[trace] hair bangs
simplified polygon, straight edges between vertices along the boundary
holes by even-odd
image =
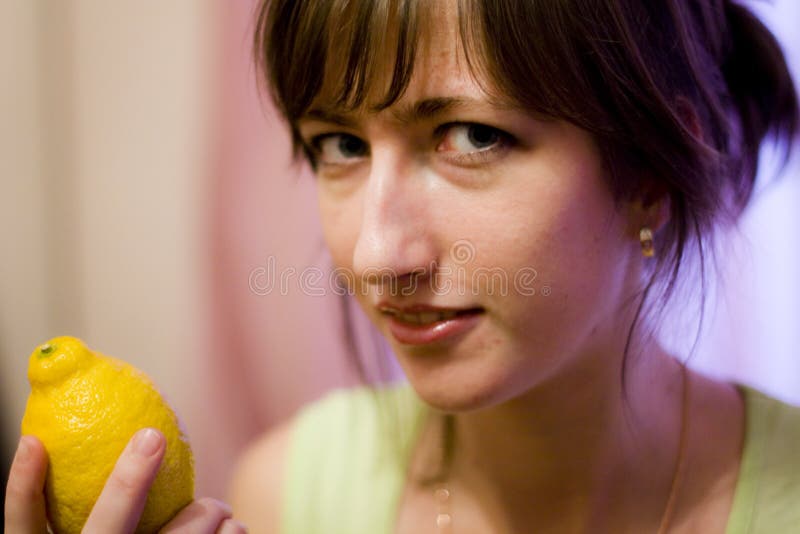
[[[398,100],[407,88],[411,78],[423,16],[427,3],[423,0],[379,0],[355,3],[351,0],[317,0],[312,2],[274,1],[259,13],[255,33],[255,48],[258,64],[262,67],[275,105],[291,125],[306,113],[317,99],[336,109],[354,110],[368,102],[372,110],[384,109]]]

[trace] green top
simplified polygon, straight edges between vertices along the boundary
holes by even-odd
[[[731,513],[726,529],[726,534],[747,534],[790,533],[800,531],[800,411],[800,407],[787,404],[746,386],[738,385],[745,395],[746,406],[745,435],[744,449]]]
[[[336,390],[304,408],[294,420],[292,437],[286,465],[281,534],[389,534],[394,531],[400,498],[405,484],[406,468],[414,441],[428,408],[406,382],[376,390],[377,397],[366,387]],[[746,431],[743,455],[732,509],[725,534],[768,534],[800,532],[800,433],[800,408],[781,402],[747,386],[737,385],[744,394],[746,405]],[[396,415],[388,416],[386,410],[396,410]]]

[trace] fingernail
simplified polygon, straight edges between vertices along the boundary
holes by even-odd
[[[153,429],[147,428],[137,432],[133,439],[132,448],[133,452],[146,457],[151,456],[159,450],[161,443],[161,437],[159,433]]]
[[[31,451],[30,438],[27,436],[21,436],[15,456],[17,460],[22,462],[26,462],[30,459],[31,455]]]

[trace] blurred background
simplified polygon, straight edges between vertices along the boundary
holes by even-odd
[[[183,418],[197,456],[198,494],[222,497],[237,454],[250,439],[330,389],[355,383],[340,342],[338,297],[303,291],[299,276],[309,268],[330,269],[317,218],[314,185],[307,172],[289,169],[288,138],[265,96],[259,96],[250,51],[254,4],[252,0],[115,0],[5,0],[0,3],[0,347],[0,466],[5,471],[15,448],[28,391],[27,357],[37,344],[57,335],[76,335],[93,348],[129,361],[151,375]],[[720,257],[726,286],[713,294],[692,366],[756,387],[791,402],[800,403],[800,159],[796,154],[777,183],[765,185],[775,169],[773,151],[767,146],[759,193]],[[753,6],[781,38],[797,79],[800,71],[800,36],[793,26],[800,20],[800,2],[780,0]],[[670,326],[663,335],[678,351],[691,344],[692,336]],[[269,286],[269,273],[288,273],[283,285]]]

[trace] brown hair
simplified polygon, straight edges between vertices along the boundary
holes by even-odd
[[[669,299],[690,245],[695,244],[699,255],[702,295],[705,299],[705,255],[717,225],[734,223],[752,196],[761,141],[769,134],[789,145],[798,127],[798,99],[782,51],[772,34],[748,9],[729,0],[574,0],[570,1],[458,0],[459,35],[472,73],[489,94],[508,96],[523,108],[575,124],[591,133],[604,155],[610,189],[618,203],[654,188],[670,196],[671,219],[656,235],[658,257],[651,270],[642,305],[655,281],[663,282],[663,302]],[[374,111],[386,108],[402,95],[411,77],[418,40],[424,36],[425,11],[434,3],[426,0],[265,0],[260,7],[255,34],[255,52],[274,102],[291,129],[296,159],[303,154],[314,167],[313,157],[300,138],[295,124],[326,85],[340,107],[353,110],[364,104],[375,89],[375,78],[388,59],[394,58],[391,79],[382,97],[368,103]],[[628,334],[628,345],[642,310],[641,304]]]

